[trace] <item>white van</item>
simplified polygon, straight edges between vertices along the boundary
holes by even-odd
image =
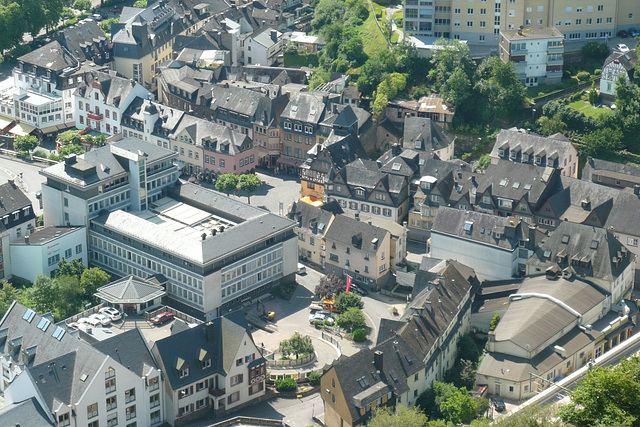
[[[297,270],[297,274],[301,275],[305,275],[306,273],[306,268],[303,264],[299,263],[298,262]]]

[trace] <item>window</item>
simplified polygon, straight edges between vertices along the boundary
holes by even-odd
[[[239,392],[234,392],[234,393],[228,396],[228,404],[230,404],[234,403],[238,401],[240,397],[239,394]]]
[[[107,411],[118,408],[117,407],[117,397],[115,394],[114,396],[108,397],[106,400],[106,407]]]
[[[243,362],[242,358],[238,359],[236,361],[236,366],[240,366],[244,363]]]
[[[114,369],[110,367],[106,372],[105,377],[105,391],[106,393],[110,393],[116,390],[116,386],[115,371]]]
[[[125,392],[125,403],[129,403],[130,402],[135,401],[136,396],[135,395],[135,388],[133,388],[126,391]]]
[[[94,417],[98,416],[98,404],[97,402],[87,406],[87,418],[90,419]]]
[[[75,250],[76,254],[78,254],[82,252],[82,244],[80,244],[76,246]]]
[[[125,411],[126,419],[127,421],[136,417],[136,405],[132,405],[132,406],[127,407]]]
[[[58,423],[59,427],[65,427],[70,425],[70,414],[68,413],[64,413],[66,414],[59,415],[58,418]]]
[[[109,415],[107,419],[107,427],[114,427],[118,425],[117,414],[118,413],[114,413],[114,414]]]
[[[339,262],[339,256],[336,254],[330,253],[329,256],[330,260],[335,262]]]
[[[604,11],[604,5],[598,5],[597,9],[599,13],[600,12]]]
[[[234,386],[243,382],[243,374],[239,374],[232,377],[231,378],[231,386]]]
[[[161,419],[160,410],[158,410],[156,411],[151,413],[151,424],[155,424],[160,423]]]
[[[637,247],[638,245],[638,240],[637,238],[629,237],[627,239],[627,243],[629,246],[633,246]]]

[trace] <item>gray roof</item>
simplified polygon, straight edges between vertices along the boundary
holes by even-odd
[[[91,19],[83,19],[76,24],[61,30],[54,35],[60,43],[67,48],[69,52],[81,61],[85,61],[90,60],[99,63],[108,62],[107,56],[110,56],[111,48],[111,44],[95,20]]]
[[[503,29],[499,32],[504,35],[509,41],[514,42],[531,40],[536,39],[564,38],[564,36],[554,25],[549,27],[527,27],[521,31],[517,29]]]
[[[150,369],[157,369],[158,367],[152,355],[149,347],[140,329],[136,328],[113,336],[103,341],[96,342],[93,347],[117,361],[140,377],[148,375]]]
[[[563,269],[569,268],[579,276],[589,277],[612,282],[618,278],[633,260],[631,253],[609,230],[590,226],[563,221],[558,226],[536,249],[534,254],[527,262],[527,266],[538,267],[543,271],[555,265]]]
[[[41,47],[18,58],[19,61],[55,71],[61,71],[65,68],[78,65],[78,61],[56,40],[55,40]]]
[[[595,174],[608,177],[640,183],[640,167],[632,165],[618,163],[589,157],[582,171],[582,180],[597,182],[593,176]]]
[[[523,349],[533,352],[552,337],[577,320],[576,314],[565,307],[565,305],[581,314],[585,314],[594,307],[599,306],[607,297],[593,285],[578,279],[569,281],[564,279],[548,280],[544,275],[525,279],[516,295],[520,295],[524,297],[511,300],[506,312],[495,331],[496,342],[505,341],[510,341]]]
[[[489,157],[498,158],[503,158],[522,163],[523,161],[523,153],[529,154],[528,160],[525,163],[533,164],[535,155],[541,154],[542,165],[546,165],[547,156],[557,153],[557,167],[560,168],[565,164],[565,160],[569,162],[569,154],[577,155],[570,140],[568,140],[561,135],[546,137],[515,128],[501,130],[497,137]],[[514,150],[517,154],[515,159],[512,159],[511,155]],[[499,150],[504,149],[504,156],[500,156]]]
[[[55,426],[56,424],[52,423],[47,413],[40,405],[35,397],[32,397],[25,400],[12,404],[4,406],[0,411],[0,425],[7,426],[21,426],[21,425],[37,427],[50,426]],[[26,372],[21,375],[26,375],[29,373]]]
[[[97,291],[94,295],[98,298],[114,304],[141,304],[166,295],[166,292],[163,287],[151,283],[141,278],[131,275],[125,277],[97,289]]]
[[[342,215],[337,215],[334,219],[325,235],[326,241],[335,241],[365,252],[374,254],[383,249],[382,243],[384,239],[388,237],[389,232],[382,228],[371,225],[366,222],[355,219]],[[376,249],[372,243],[375,239],[379,242]]]
[[[605,227],[613,231],[634,236],[640,236],[640,227],[638,227],[638,212],[640,212],[640,197],[634,194],[625,192],[620,192],[620,193],[614,202],[614,205],[608,218]]]
[[[25,241],[27,236],[24,236],[11,243],[11,245],[45,245],[61,237],[85,227],[69,226],[49,226],[38,230],[28,236],[29,240],[29,244]]]
[[[287,217],[297,222],[297,227],[308,233],[310,232],[316,234],[320,237],[324,235],[328,230],[328,226],[336,211],[333,209],[338,209],[337,213],[342,213],[342,210],[337,202],[330,202],[319,207],[300,201],[293,203]],[[328,204],[333,211],[327,210]]]
[[[242,311],[238,310],[222,317],[217,318],[210,322],[187,329],[157,341],[153,345],[152,352],[162,367],[165,376],[173,390],[175,390],[216,373],[226,376],[235,361],[235,357],[244,339],[252,340],[248,325]],[[189,375],[181,379],[177,367],[179,362],[189,365]],[[200,357],[207,357],[211,359],[211,367],[203,368]],[[259,352],[256,357],[261,358]]]
[[[627,52],[620,52],[614,51],[605,61],[602,67],[603,71],[606,66],[615,61],[619,62],[623,66],[627,72],[631,71],[638,62],[638,58],[637,54],[635,50],[631,50]]]
[[[277,43],[278,37],[282,36],[280,32],[272,28],[263,28],[258,30],[254,32],[249,36],[258,43],[267,48],[270,48]],[[277,38],[275,42],[271,37],[271,31],[276,31]]]
[[[441,125],[428,118],[420,117],[406,117],[404,124],[403,146],[407,149],[429,152],[447,147],[455,138],[455,136],[445,131]]]
[[[325,102],[322,95],[318,93],[312,93],[297,92],[292,94],[289,103],[285,108],[281,115],[281,119],[289,119],[294,121],[298,121],[316,124],[320,122],[325,110]]]
[[[447,207],[439,207],[432,229],[432,233],[441,234],[486,245],[497,247],[510,251],[517,250],[520,241],[525,241],[529,239],[529,228],[527,224],[513,217],[508,218],[472,211],[461,210]]]
[[[91,378],[99,373],[102,364],[106,356],[83,341],[65,332],[58,340],[54,335],[66,329],[53,324],[51,315],[40,316],[34,313],[31,322],[24,319],[28,309],[19,303],[14,302],[0,323],[0,331],[6,331],[6,338],[0,347],[0,351],[11,359],[13,363],[22,364],[22,350],[32,349],[35,353],[31,366],[33,377],[48,406],[53,410],[53,399],[66,404],[76,403],[92,383],[92,380],[86,381],[79,380],[84,374]],[[44,380],[44,375],[48,375],[48,363],[56,360],[56,375],[58,383]],[[12,342],[20,342],[19,353],[10,353],[10,346]],[[46,326],[44,330],[37,325]],[[38,377],[42,372],[43,378]]]
[[[75,94],[83,98],[86,98],[91,89],[90,88],[95,85],[105,96],[105,104],[114,107],[120,107],[121,102],[125,101],[131,92],[138,84],[129,79],[116,76],[114,72],[106,73],[94,71],[85,75],[86,84],[82,85],[77,90]]]
[[[32,203],[28,197],[23,193],[21,189],[16,186],[15,183],[8,182],[0,185],[0,216],[2,216],[13,213],[15,211],[32,205]]]

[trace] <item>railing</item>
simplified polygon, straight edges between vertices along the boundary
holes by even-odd
[[[321,338],[324,340],[329,342],[334,345],[338,348],[340,354],[342,354],[341,345],[339,341],[334,337],[333,336],[328,334],[323,331],[321,334]]]
[[[219,397],[225,394],[226,393],[226,389],[212,388],[210,388],[209,391],[211,395],[215,397]]]
[[[145,319],[148,320],[155,316],[157,314],[164,312],[170,312],[174,314],[175,318],[181,319],[187,323],[194,323],[198,325],[204,323],[203,321],[187,314],[179,311],[168,306],[164,306],[153,311],[144,313]]]
[[[100,114],[91,112],[87,112],[87,118],[96,121],[101,121],[103,118],[103,114]]]
[[[93,314],[98,313],[100,308],[107,306],[105,303],[100,303],[102,304],[97,305],[77,314],[66,319],[65,318],[65,323],[68,325],[75,322],[81,318],[86,317],[88,317]]]
[[[267,360],[267,366],[272,368],[276,368],[295,367],[307,364],[317,359],[315,353],[311,353],[311,354],[305,357],[296,359],[286,360]]]

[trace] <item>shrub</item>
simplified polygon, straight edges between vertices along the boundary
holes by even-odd
[[[367,337],[366,329],[362,328],[358,328],[360,329],[357,329],[353,332],[352,337],[355,342],[362,342],[366,341]]]
[[[47,158],[47,153],[45,151],[41,150],[37,150],[33,152],[33,156],[37,157],[46,158]]]
[[[332,324],[331,320],[327,319],[325,319],[323,323],[323,324],[327,326],[331,326]]]
[[[591,76],[588,72],[584,71],[582,71],[577,74],[578,81],[583,82],[589,80]]]
[[[276,390],[280,392],[286,392],[295,391],[297,387],[296,381],[292,378],[288,377],[283,379],[279,379],[275,381]]]
[[[602,71],[601,69],[595,69],[594,71],[594,75],[596,76],[600,76]]]
[[[582,96],[582,92],[576,92],[571,97],[571,99],[572,101],[576,101],[580,100]]]
[[[320,384],[321,373],[320,375],[320,373],[316,371],[312,371],[308,376],[307,378],[312,386],[316,386]]]
[[[315,320],[314,323],[314,327],[315,325],[316,329],[321,329],[323,326],[323,322],[319,320]]]

